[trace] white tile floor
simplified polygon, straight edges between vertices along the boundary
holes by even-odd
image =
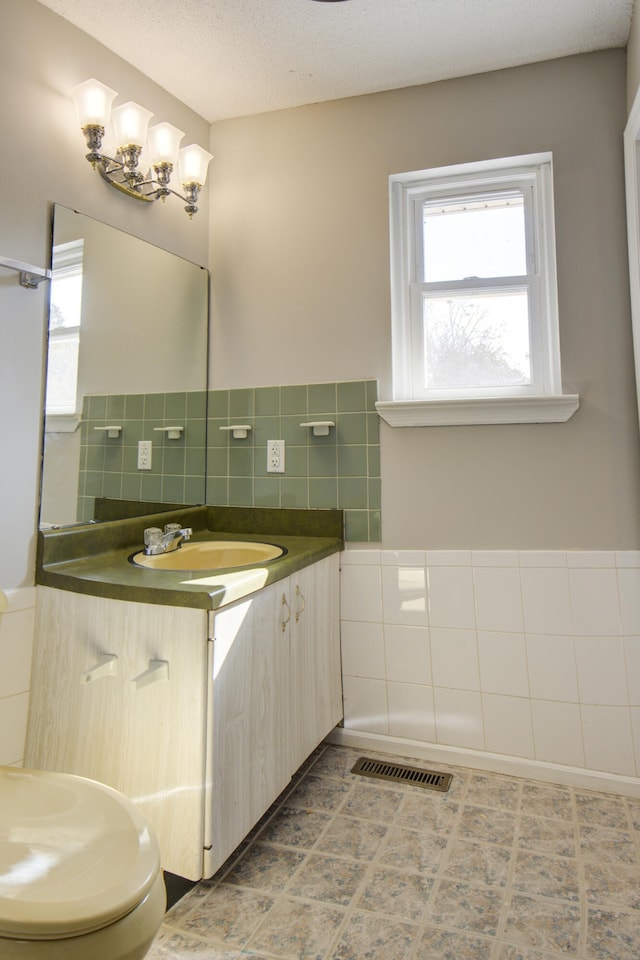
[[[448,794],[354,776],[349,772],[361,752],[331,745],[316,752],[311,762],[220,872],[194,888],[171,909],[147,960],[404,960],[638,960],[640,956],[640,801],[460,768],[406,761],[415,765],[454,773]]]

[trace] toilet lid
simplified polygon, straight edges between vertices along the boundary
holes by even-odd
[[[144,818],[131,802],[111,788],[93,781],[65,774],[0,767],[0,934],[10,938],[45,939],[77,935],[99,929],[124,916],[143,900],[161,868],[157,843]]]

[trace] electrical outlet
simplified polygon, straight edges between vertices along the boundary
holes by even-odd
[[[152,441],[146,440],[142,440],[138,442],[138,455],[137,466],[139,470],[151,470],[152,464]]]
[[[267,472],[285,473],[285,440],[269,440],[267,443]]]

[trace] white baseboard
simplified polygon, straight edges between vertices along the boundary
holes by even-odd
[[[631,797],[640,798],[640,779],[631,777],[534,760],[500,755],[400,738],[337,727],[326,737],[326,742],[353,747],[364,750],[375,751],[398,757],[438,762],[536,780]]]

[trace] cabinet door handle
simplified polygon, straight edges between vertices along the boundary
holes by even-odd
[[[136,684],[136,688],[139,689],[145,686],[161,681],[169,681],[169,662],[165,660],[149,660],[149,665],[147,669],[136,677],[132,678],[132,682]]]
[[[289,606],[287,602],[285,594],[282,594],[281,607],[286,608],[287,614],[286,619],[281,619],[281,626],[282,632],[285,632],[286,627],[289,622],[291,618],[291,611]]]
[[[90,683],[105,677],[117,675],[117,664],[118,656],[106,654],[99,657],[98,662],[82,674],[79,681],[84,684]]]
[[[295,594],[296,592],[297,607],[295,617],[296,622],[299,621],[301,616],[304,611],[306,603],[305,598],[297,584]]]

